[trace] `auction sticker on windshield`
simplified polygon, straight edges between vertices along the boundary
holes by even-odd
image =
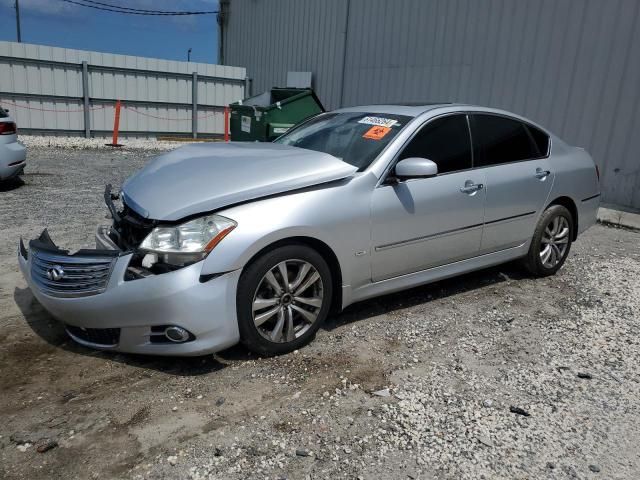
[[[367,116],[358,121],[358,123],[376,126],[387,127],[391,127],[397,124],[399,122],[396,120],[387,118],[371,116]]]
[[[377,126],[373,126],[368,130],[364,133],[363,138],[375,140],[380,140],[391,131],[391,127]]]

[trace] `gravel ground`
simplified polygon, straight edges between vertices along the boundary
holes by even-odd
[[[259,359],[238,346],[214,356],[191,359],[152,358],[92,351],[73,344],[35,301],[18,272],[14,253],[19,235],[35,236],[45,224],[59,244],[75,248],[91,243],[93,226],[105,218],[101,197],[105,182],[119,183],[152,155],[144,151],[79,150],[31,148],[24,181],[0,187],[0,313],[0,478],[40,479],[65,478],[191,479],[302,478],[427,479],[640,478],[640,324],[640,233],[596,225],[578,240],[564,268],[553,278],[530,279],[514,263],[357,304],[327,322],[312,345],[279,358]]]
[[[28,147],[40,150],[41,149],[57,148],[68,149],[90,149],[113,150],[112,146],[107,144],[112,142],[110,138],[92,138],[52,136],[21,136],[20,141]],[[129,151],[145,151],[160,152],[179,147],[190,142],[185,142],[157,141],[153,139],[133,138],[121,137],[118,142],[121,146],[116,150]]]

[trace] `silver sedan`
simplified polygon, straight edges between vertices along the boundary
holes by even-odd
[[[533,276],[551,276],[563,265],[577,236],[595,222],[600,190],[597,168],[586,150],[569,145],[539,125],[508,112],[467,105],[442,104],[421,106],[367,106],[342,109],[310,118],[272,143],[229,143],[190,145],[159,156],[124,183],[120,192],[105,191],[105,200],[113,218],[112,224],[98,227],[97,248],[70,253],[56,246],[46,233],[19,248],[19,265],[37,300],[63,323],[72,339],[89,347],[161,355],[197,355],[218,351],[240,342],[261,355],[278,354],[299,348],[310,341],[329,314],[361,300],[518,259]]]

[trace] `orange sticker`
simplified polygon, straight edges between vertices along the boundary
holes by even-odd
[[[364,138],[375,140],[380,140],[391,131],[391,127],[377,126],[373,126],[363,135],[363,139]]]

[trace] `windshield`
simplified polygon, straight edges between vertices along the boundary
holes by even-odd
[[[319,115],[275,140],[275,143],[279,143],[330,154],[356,167],[362,172],[380,153],[409,121],[411,117],[401,115],[354,112],[347,113],[329,113]]]

